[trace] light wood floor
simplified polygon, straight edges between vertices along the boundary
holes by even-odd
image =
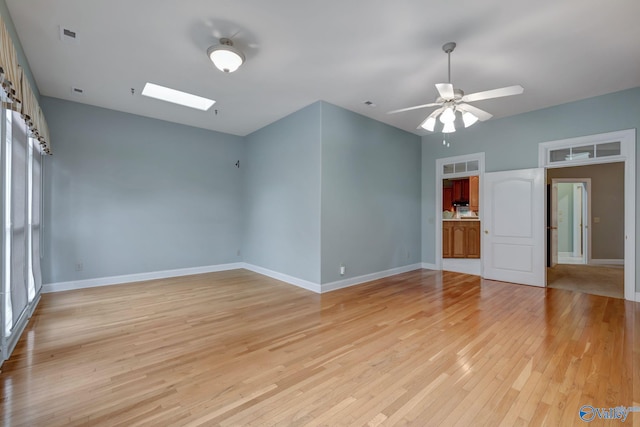
[[[640,406],[640,303],[555,289],[544,289],[483,280],[475,276],[421,270],[322,295],[318,295],[244,270],[235,271],[43,295],[39,306],[11,359],[4,364],[0,378],[2,425],[37,426],[89,425],[93,426],[300,425],[506,425],[584,425],[577,412],[583,404],[596,407]],[[590,425],[640,425],[640,414],[630,414],[625,423],[594,420]]]

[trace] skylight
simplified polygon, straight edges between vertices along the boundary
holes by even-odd
[[[142,95],[153,98],[201,110],[206,111],[216,102],[210,99],[169,88],[147,82],[142,92]]]

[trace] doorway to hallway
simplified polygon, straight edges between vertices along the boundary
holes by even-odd
[[[547,214],[549,235],[549,263],[552,268],[557,264],[590,264],[591,244],[591,178],[552,178],[549,190],[550,199],[547,205],[549,210]],[[572,173],[579,173],[577,170]]]
[[[624,162],[616,162],[551,169],[547,169],[548,209],[547,215],[548,225],[547,240],[548,244],[547,287],[569,290],[624,299],[624,261],[625,257],[624,200]]]

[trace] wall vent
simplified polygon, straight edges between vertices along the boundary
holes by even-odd
[[[59,36],[61,41],[66,43],[77,44],[78,42],[78,34],[77,32],[65,27],[61,25],[59,27]]]
[[[72,93],[78,95],[82,95],[84,92],[84,90],[80,88],[76,87],[72,87]]]

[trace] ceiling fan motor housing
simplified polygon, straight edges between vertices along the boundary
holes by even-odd
[[[452,52],[455,48],[456,47],[456,43],[454,42],[447,42],[449,43],[445,43],[442,48],[444,52],[448,54]]]
[[[455,103],[459,103],[464,95],[463,91],[459,89],[454,89],[454,98],[452,99],[445,99],[439,96],[436,100],[436,103],[444,103],[448,101],[454,101]]]

